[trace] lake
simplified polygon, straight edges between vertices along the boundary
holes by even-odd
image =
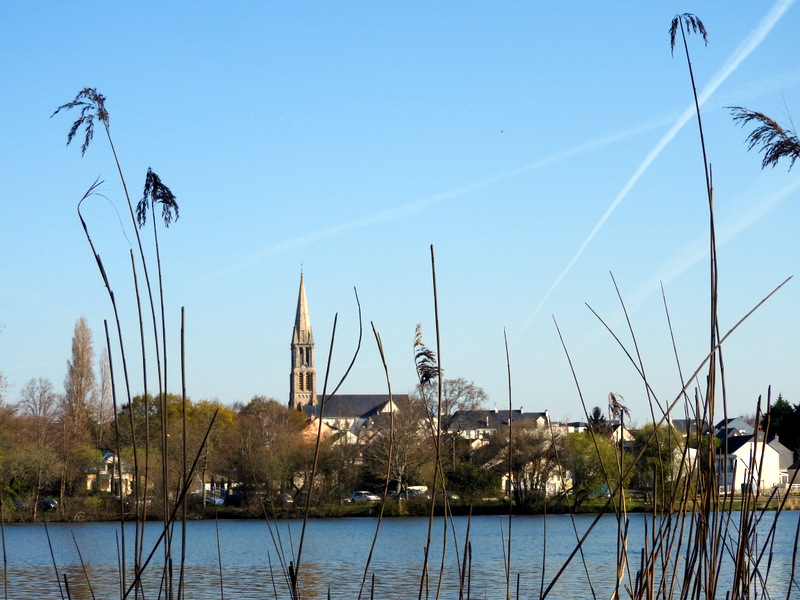
[[[43,523],[5,525],[5,540],[8,557],[8,598],[62,599],[63,578],[66,574],[72,599],[111,598],[120,598],[119,563],[120,526],[113,523],[51,523],[47,527],[60,577],[56,577]],[[277,545],[287,557],[296,552],[302,521],[221,520],[218,525],[224,588],[221,592],[216,523],[211,520],[187,522],[186,598],[193,600],[235,598],[239,600],[290,597],[281,569]],[[331,599],[356,599],[378,520],[371,518],[309,519],[300,573],[304,598],[326,598],[329,588]],[[518,573],[520,599],[539,598],[542,584],[542,560],[546,551],[545,588],[575,547],[576,530],[582,534],[591,525],[595,515],[576,515],[574,527],[568,515],[514,517],[512,521],[512,598],[516,593]],[[427,518],[384,519],[368,576],[375,577],[375,599],[417,599],[428,525]],[[603,516],[584,548],[585,567],[578,556],[553,588],[547,598],[564,599],[592,598],[585,571],[589,573],[598,598],[609,598],[614,586],[617,523],[613,516]],[[508,517],[482,516],[472,518],[470,534],[472,544],[471,599],[505,598],[504,552],[508,541]],[[771,557],[770,594],[785,598],[798,512],[782,513]],[[448,528],[441,598],[459,598],[457,554],[462,555],[468,518],[456,517]],[[441,564],[443,519],[436,519],[430,564],[431,598],[435,597]],[[157,598],[164,561],[163,550],[158,550],[144,575],[144,598]],[[630,514],[629,553],[632,563],[636,565],[644,536],[645,516]],[[160,535],[159,523],[148,523],[145,532],[146,556]],[[173,555],[176,588],[181,534],[176,525]],[[126,524],[126,561],[130,561],[134,524]],[[85,564],[92,591],[82,570],[78,548]],[[369,580],[362,598],[370,598]]]

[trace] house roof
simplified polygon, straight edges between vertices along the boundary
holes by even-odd
[[[490,410],[457,411],[454,416],[464,424],[464,429],[496,429],[500,427],[505,427],[509,425],[509,410],[492,409]],[[519,410],[512,410],[510,415],[512,423],[526,424],[532,424],[539,419],[549,420],[547,412],[525,412],[521,409]]]
[[[736,417],[720,421],[715,427],[716,432],[716,436],[723,440],[725,437],[746,436],[752,436],[755,432],[754,428],[740,417]]]
[[[390,398],[388,394],[337,394],[325,400],[323,418],[368,418],[375,415],[388,403]],[[317,406],[305,405],[303,410],[307,416],[318,416],[323,402],[320,396],[320,401]],[[393,394],[392,399],[395,404],[404,404],[410,402],[408,394]]]
[[[726,449],[728,454],[732,454],[738,450],[747,443],[753,441],[754,436],[750,435],[751,436],[732,436],[727,439],[727,443],[724,439],[717,451],[720,454],[726,454]]]
[[[723,438],[720,446],[717,450],[717,454],[725,454],[727,444],[727,453],[732,454],[741,448],[746,444],[750,442],[764,442],[764,432],[758,432],[758,434],[750,435],[741,435],[728,437],[727,441]],[[765,444],[780,455],[780,450],[774,446],[770,441]]]
[[[692,432],[693,433],[698,431],[698,424],[697,419],[671,419],[670,422],[673,427],[680,433],[685,434]],[[706,428],[703,432],[704,435],[710,431]]]
[[[779,468],[783,470],[790,468],[793,462],[794,458],[793,452],[781,443],[780,442],[778,436],[773,437],[768,443],[768,445],[777,451],[779,456]]]

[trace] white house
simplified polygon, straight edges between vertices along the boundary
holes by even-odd
[[[754,491],[768,491],[777,486],[781,483],[780,455],[776,449],[764,441],[763,434],[750,436],[734,436],[722,441],[722,445],[717,449],[716,468],[716,473],[720,490],[732,493],[738,493],[749,487]]]
[[[102,466],[91,468],[86,470],[86,487],[87,491],[95,491],[111,493],[116,496],[126,496],[132,493],[132,487],[133,475],[128,465],[124,460],[120,463],[116,454],[112,452],[106,451],[102,453],[103,462]],[[121,467],[121,476],[118,468],[119,464]]]

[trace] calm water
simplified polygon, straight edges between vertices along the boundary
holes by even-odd
[[[288,558],[296,550],[302,523],[288,520],[269,526],[263,521],[226,520],[219,523],[224,589],[224,597],[239,600],[277,598],[290,597],[281,574],[278,544]],[[356,599],[377,521],[369,518],[309,520],[300,574],[305,598],[325,598],[329,587],[332,599]],[[119,563],[120,525],[108,523],[70,524],[50,524],[48,528],[61,583],[66,574],[72,599],[92,598],[76,547],[80,550],[96,598],[120,598]],[[542,556],[546,551],[545,588],[575,547],[575,531],[568,515],[546,517],[515,517],[512,522],[512,598],[519,578],[520,599],[539,598],[542,578]],[[417,598],[428,523],[426,518],[385,519],[370,569],[370,577],[375,576],[375,599]],[[9,599],[61,599],[61,593],[48,548],[46,532],[42,524],[6,525]],[[583,550],[587,568],[576,558],[547,597],[562,599],[592,598],[585,570],[589,571],[598,599],[611,597],[616,549],[616,520],[603,516]],[[501,517],[476,517],[471,523],[472,560],[471,599],[505,598],[503,557],[508,538],[508,520]],[[186,599],[221,599],[215,523],[211,520],[187,523]],[[798,513],[783,513],[772,553],[771,595],[785,597]],[[459,598],[456,553],[462,554],[467,518],[455,518],[455,537],[449,525],[442,598]],[[145,574],[145,598],[157,599],[164,561],[163,550],[158,550]],[[430,562],[431,594],[434,598],[441,565],[442,520],[436,522]],[[629,553],[638,565],[638,554],[644,535],[644,516],[631,515]],[[581,534],[593,523],[594,515],[579,515],[574,523]],[[160,533],[157,524],[147,524],[148,553]],[[176,564],[180,555],[180,530],[178,525],[173,555]],[[130,544],[135,528],[126,527],[126,545]],[[369,598],[368,586],[362,598]],[[275,588],[270,573],[275,572]]]

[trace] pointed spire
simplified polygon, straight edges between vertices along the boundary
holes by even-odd
[[[291,348],[292,368],[291,373],[289,406],[300,409],[305,405],[316,406],[317,402],[316,389],[316,374],[314,366],[314,345],[306,296],[303,275],[301,271],[296,315]]]
[[[313,338],[307,304],[303,275],[301,271],[300,285],[298,297],[297,309],[292,342],[294,344],[313,344]]]

